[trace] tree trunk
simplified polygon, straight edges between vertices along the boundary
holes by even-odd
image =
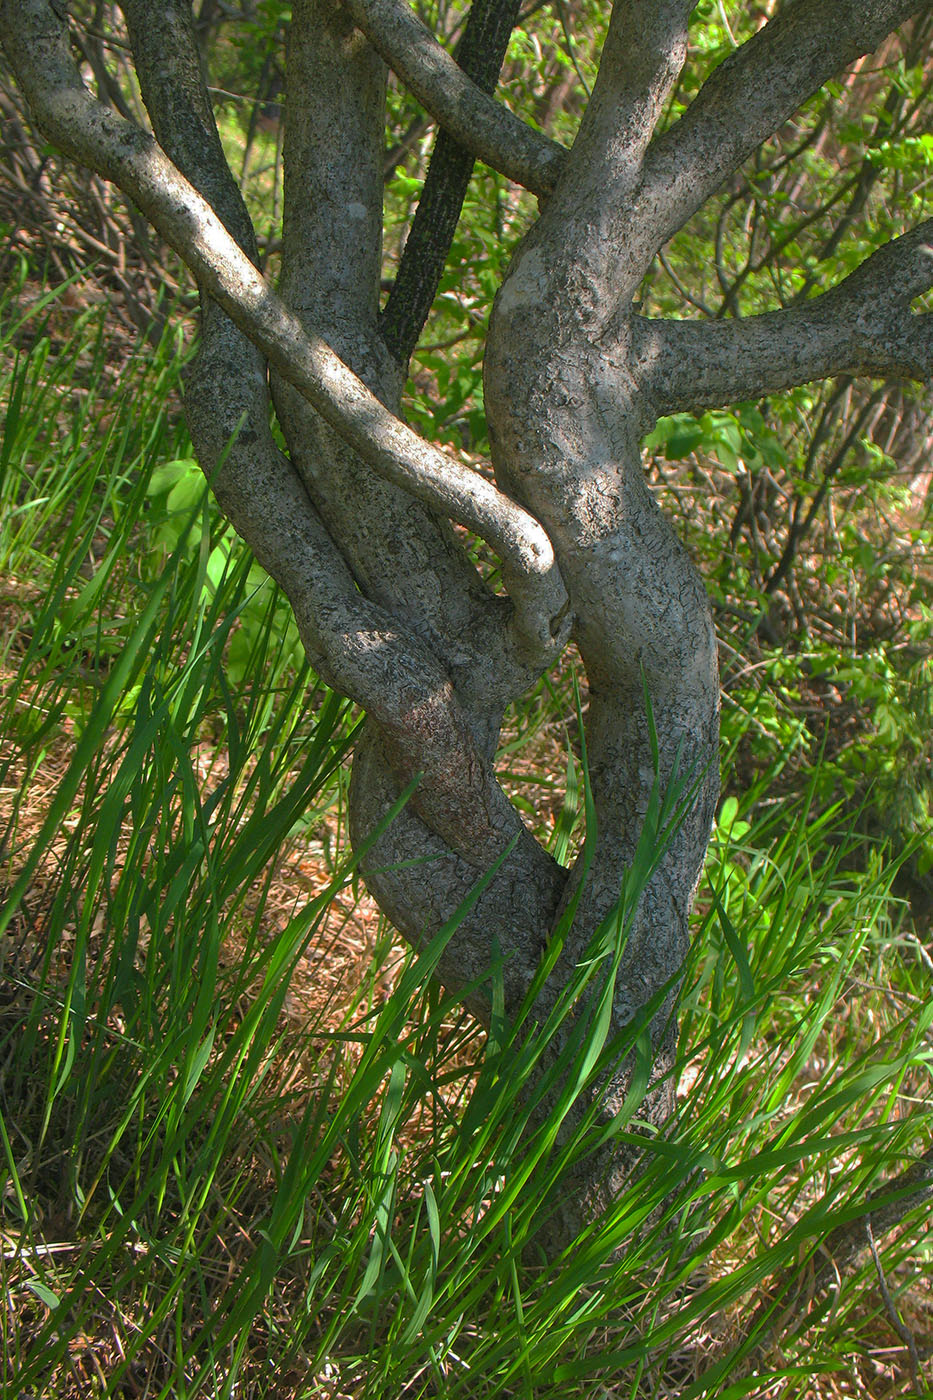
[[[530,1016],[543,1024],[600,935],[609,952],[541,1066],[545,1075],[601,996],[611,1005],[610,1037],[648,1017],[653,1061],[651,1087],[638,1115],[661,1126],[671,1106],[677,983],[718,790],[718,679],[711,611],[699,576],[644,481],[638,444],[660,415],[732,403],[837,373],[928,376],[933,368],[933,316],[912,313],[911,303],[933,285],[930,223],[891,241],[831,290],[787,309],[734,321],[645,320],[636,313],[638,290],[659,249],[813,92],[909,17],[932,7],[909,0],[791,0],[710,74],[676,121],[667,114],[684,60],[693,0],[615,0],[594,92],[569,152],[527,127],[490,97],[517,7],[513,0],[476,0],[455,63],[400,0],[294,0],[288,49],[282,278],[279,294],[257,273],[254,233],[216,131],[189,0],[123,0],[129,39],[156,140],[89,94],[71,58],[65,7],[56,0],[0,0],[0,35],[17,78],[49,140],[122,187],[190,266],[202,290],[203,334],[185,391],[193,443],[222,508],[290,599],[310,664],[369,714],[352,769],[351,834],[368,840],[411,784],[411,799],[367,851],[362,867],[377,902],[406,938],[418,946],[449,921],[493,864],[497,871],[456,927],[438,967],[439,978],[487,1018],[493,966],[501,962],[507,1014],[522,1006],[554,937],[563,941]],[[397,416],[408,359],[435,293],[470,172],[475,155],[539,195],[542,211],[519,248],[492,308],[484,372],[495,482],[419,439]],[[592,800],[585,850],[568,872],[537,843],[496,781],[495,753],[505,708],[552,667],[572,635],[587,670],[586,748]],[[394,291],[380,310],[386,62],[444,127]],[[552,1252],[571,1242],[614,1198],[633,1158],[604,1145],[541,1207],[541,1239]],[[631,1080],[631,1055],[625,1054],[580,1103],[568,1126],[595,1105],[606,1122],[621,1108]],[[450,521],[482,537],[499,556],[507,598],[486,587]],[[612,927],[633,864],[648,872],[623,930]],[[679,793],[678,819],[648,856],[641,835],[656,836],[659,804]],[[270,390],[287,451],[270,432]]]

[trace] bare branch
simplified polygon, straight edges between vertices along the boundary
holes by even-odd
[[[284,202],[281,294],[284,301],[305,325],[311,324],[381,397],[386,379],[398,379],[377,331],[382,261],[382,226],[386,67],[356,27],[340,0],[295,0],[286,57],[287,116],[284,139]]]
[[[323,679],[364,707],[379,729],[383,751],[402,787],[418,774],[423,778],[411,800],[411,822],[424,822],[448,860],[460,860],[468,871],[486,867],[515,835],[520,842],[509,862],[516,880],[537,869],[544,859],[500,789],[441,660],[415,631],[361,593],[343,555],[319,517],[293,464],[276,447],[269,426],[269,394],[262,355],[217,305],[205,301],[200,347],[186,376],[185,409],[198,456],[225,513],[290,599],[307,657]],[[255,251],[251,226],[217,138],[187,5],[171,0],[127,0],[127,14],[143,94],[156,131],[175,157],[227,213],[227,221],[249,252]]]
[[[933,287],[933,219],[879,249],[848,277],[826,293],[794,307],[738,320],[688,321],[633,319],[639,380],[658,415],[724,405],[841,373],[925,380],[933,376],[933,315],[911,313],[910,302]]]
[[[456,141],[446,129],[440,128],[415,215],[401,258],[394,286],[379,320],[382,334],[390,350],[400,364],[407,364],[432,306],[451,245],[474,166],[474,155]],[[462,40],[456,50],[456,63],[484,92],[493,93],[522,0],[474,0]]]
[[[186,390],[186,411],[198,453],[222,509],[290,600],[307,657],[322,679],[363,706],[377,727],[396,782],[403,786],[420,774],[422,780],[411,800],[412,816],[427,824],[441,848],[474,872],[486,869],[513,837],[520,838],[513,862],[538,868],[546,859],[503,794],[442,663],[414,632],[360,593],[342,555],[317,516],[290,462],[276,447],[269,428],[266,389],[259,351],[247,344],[254,372],[251,386],[239,380],[232,399],[221,389],[232,365],[243,359],[242,336],[217,306],[207,306],[204,341]]]
[[[742,162],[828,80],[861,56],[874,51],[885,37],[914,14],[931,9],[929,0],[789,0],[764,27],[716,68],[681,119],[652,145],[646,157],[642,190],[642,217],[654,235],[655,248],[662,246]]]
[[[292,600],[306,652],[320,675],[341,692],[369,708],[377,696],[392,710],[384,671],[373,682],[359,662],[358,650],[366,651],[365,637],[382,636],[383,653],[393,652],[397,671],[400,640],[388,615],[366,603],[340,553],[313,508],[296,471],[275,445],[269,425],[269,391],[261,354],[219,308],[204,304],[201,343],[186,376],[186,413],[199,458],[223,509],[260,561]],[[160,145],[194,186],[208,198],[243,251],[256,261],[254,230],[220,142],[202,68],[190,4],[182,0],[122,0],[143,99]]]
[[[465,852],[467,861],[491,862],[519,825],[477,748],[475,737],[440,661],[414,632],[360,593],[345,560],[317,514],[293,464],[278,450],[270,431],[268,386],[261,354],[217,305],[205,302],[201,343],[186,378],[185,410],[198,455],[223,510],[289,598],[308,658],[323,679],[364,707],[380,729],[388,761],[402,784],[421,773],[423,780],[413,798],[413,809],[449,849]],[[190,7],[175,0],[124,0],[143,97],[161,143],[226,212],[233,232],[248,252],[256,250],[250,223],[219,143],[199,59]]]
[[[615,0],[596,84],[574,148],[575,158],[583,149],[583,158],[592,163],[593,148],[598,149],[599,163],[609,175],[636,171],[664,109],[664,105],[678,77],[686,56],[688,19],[695,6],[688,0],[659,0],[647,7],[642,0]]]
[[[282,298],[307,330],[322,334],[389,409],[396,412],[403,377],[377,328],[381,251],[386,68],[339,0],[300,0],[294,5],[285,79],[289,95],[285,142],[285,202],[280,284]],[[272,393],[292,464],[363,593],[423,639],[446,668],[463,704],[482,694],[493,712],[528,684],[528,670],[516,656],[508,603],[488,591],[447,518],[418,504],[407,492],[378,477],[297,392],[275,375]]]
[[[219,137],[201,65],[192,10],[187,0],[123,0],[122,4],[142,96],[157,139],[163,150],[212,206],[232,236],[254,263],[257,259],[255,233],[238,186],[227,163]]]
[[[560,145],[533,130],[469,79],[403,0],[345,0],[353,19],[391,68],[432,115],[463,146],[477,158],[541,197],[554,187],[567,153]]]
[[[109,178],[129,195],[189,266],[206,289],[276,368],[376,471],[435,510],[448,515],[486,540],[502,559],[504,581],[514,602],[516,639],[529,655],[552,655],[566,633],[567,601],[549,538],[539,523],[480,475],[428,445],[383,406],[322,340],[307,334],[233,240],[214,211],[179,172],[151,138],[90,97],[70,57],[65,28],[45,0],[2,0],[3,38],[11,64],[45,134],[65,152]]]
[[[649,7],[637,0],[615,0],[596,83],[559,184],[518,255],[513,268],[537,245],[545,261],[546,299],[560,299],[586,322],[589,334],[599,337],[614,317],[616,306],[629,304],[656,252],[649,229],[639,227],[640,207],[638,192],[644,156],[685,59],[689,0],[658,0]]]

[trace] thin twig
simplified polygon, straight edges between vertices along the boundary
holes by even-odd
[[[870,1217],[865,1223],[865,1231],[868,1244],[875,1267],[881,1294],[890,1320],[895,1330],[907,1348],[912,1380],[918,1398],[929,1391],[921,1377],[919,1356],[915,1339],[911,1331],[898,1313],[888,1288],[882,1264],[874,1237]]]

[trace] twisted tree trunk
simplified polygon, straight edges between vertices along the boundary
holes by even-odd
[[[476,0],[455,63],[399,0],[294,0],[288,54],[282,278],[277,294],[257,272],[254,234],[214,126],[189,0],[125,0],[123,11],[154,138],[90,96],[72,59],[60,0],[0,0],[0,35],[17,78],[49,140],[122,187],[186,261],[201,285],[204,327],[185,393],[194,446],[222,508],[290,599],[310,662],[328,683],[365,707],[369,718],[354,761],[350,814],[354,841],[369,838],[416,776],[413,797],[367,852],[363,870],[380,907],[415,945],[434,935],[496,861],[498,871],[457,927],[438,966],[439,978],[487,1016],[492,962],[501,954],[507,1012],[522,1005],[558,923],[564,943],[531,1015],[544,1020],[614,908],[657,793],[681,785],[690,799],[659,854],[616,959],[600,975],[611,978],[612,1032],[652,1005],[653,1084],[639,1114],[661,1124],[670,1107],[675,990],[717,794],[718,681],[711,611],[699,576],[644,482],[638,444],[660,414],[729,403],[839,372],[927,377],[933,365],[932,317],[911,313],[911,301],[933,285],[929,223],[890,243],[834,288],[796,307],[740,321],[649,321],[636,314],[638,289],[657,252],[735,169],[829,78],[927,5],[908,0],[792,0],[709,76],[682,116],[664,129],[664,113],[683,64],[693,0],[615,0],[593,97],[570,152],[526,127],[490,97],[517,9],[512,0]],[[484,387],[497,484],[422,441],[398,419],[401,386],[453,234],[474,155],[538,193],[542,210],[514,257],[491,312]],[[586,737],[593,806],[586,856],[566,871],[536,842],[497,782],[494,760],[503,711],[556,661],[571,636],[581,650],[590,690]],[[390,300],[379,310],[386,63],[444,128]],[[541,1211],[548,1248],[564,1246],[613,1199],[630,1159],[605,1147]],[[464,524],[498,552],[508,598],[487,589],[450,522]],[[624,1056],[595,1093],[604,1119],[618,1111],[631,1077]],[[279,450],[270,428],[270,393],[288,450]]]

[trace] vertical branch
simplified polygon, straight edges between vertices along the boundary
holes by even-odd
[[[563,303],[566,311],[588,325],[587,334],[601,337],[620,309],[627,310],[657,250],[645,223],[650,223],[650,207],[637,199],[644,165],[656,129],[685,60],[690,0],[660,0],[648,7],[636,0],[615,0],[592,99],[587,106],[569,158],[535,228],[523,244],[510,281],[516,290],[527,279],[531,286],[520,295]],[[525,276],[518,270],[524,261]]]
[[[224,155],[204,78],[191,7],[185,0],[123,0],[123,8],[143,97],[158,142],[170,159],[210,204],[230,234],[253,262],[258,261],[255,234],[244,201]]]
[[[295,0],[286,69],[285,201],[281,281],[285,300],[307,329],[323,334],[382,401],[394,407],[399,401],[404,372],[387,349],[377,324],[380,289],[386,70],[381,60],[338,0]],[[408,623],[413,621],[460,686],[495,688],[513,668],[502,654],[508,610],[488,593],[448,522],[388,482],[379,480],[292,387],[277,379],[273,385],[276,408],[295,464],[314,503],[368,597]]]
[[[294,0],[286,63],[286,122],[283,154],[285,178],[281,289],[284,300],[308,329],[314,328],[381,397],[388,391],[386,357],[377,348],[376,324],[381,276],[385,66],[336,0]]]

